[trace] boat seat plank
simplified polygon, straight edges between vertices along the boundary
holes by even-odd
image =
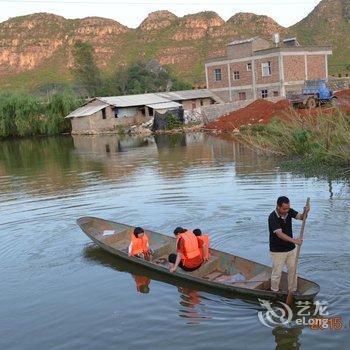
[[[170,265],[169,264],[168,259],[168,255],[164,255],[152,261],[156,264],[163,267],[168,269]]]
[[[203,263],[197,270],[191,272],[187,272],[193,276],[206,278],[207,279],[205,276],[206,276],[216,269],[219,258],[215,256],[211,255],[208,261]]]
[[[241,283],[238,283],[232,282],[235,286],[240,287],[252,289],[258,289],[258,288],[263,286],[265,283],[269,281],[271,276],[271,272],[269,270],[265,270],[260,273],[249,279],[248,280]]]

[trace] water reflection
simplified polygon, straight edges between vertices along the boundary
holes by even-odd
[[[300,341],[300,337],[302,334],[302,327],[298,327],[288,328],[282,326],[278,326],[273,329],[272,334],[274,336],[276,345],[275,350],[299,350],[301,345]]]
[[[150,290],[149,286],[151,281],[151,280],[149,277],[141,275],[132,275],[133,279],[134,278],[136,286],[136,290],[141,293],[148,294]]]
[[[197,285],[190,282],[168,276],[131,263],[105,252],[100,248],[93,244],[89,244],[84,250],[84,258],[91,262],[101,264],[122,272],[128,272],[134,280],[136,293],[137,292],[145,294],[151,293],[151,280],[159,281],[176,286],[179,293],[179,317],[189,319],[191,320],[185,323],[192,324],[199,324],[201,321],[213,319],[208,311],[202,303],[203,299],[200,292],[212,292],[212,289]],[[235,295],[223,291],[222,293],[216,293],[222,296],[227,297],[231,299],[235,299]],[[253,299],[241,300],[251,305],[256,305],[258,308],[258,303]]]
[[[154,142],[151,137],[131,137],[127,136],[107,135],[97,135],[93,136],[81,135],[73,135],[73,139],[74,147],[77,153],[84,154],[88,153],[97,154],[116,153],[125,152],[136,148],[148,146]]]
[[[230,135],[213,136],[201,133],[187,134],[183,133],[170,135],[158,135],[146,137],[134,137],[113,135],[58,137],[0,142],[0,175],[4,177],[9,176],[18,178],[4,178],[0,184],[0,189],[4,191],[8,190],[8,185],[15,181],[20,189],[54,194],[64,190],[83,187],[92,178],[102,177],[110,180],[117,181],[138,172],[140,168],[148,167],[155,170],[160,176],[166,179],[180,178],[194,169],[202,168],[211,169],[226,168],[232,163],[232,170],[237,179],[245,180],[251,173],[253,181],[259,181],[262,175],[275,174],[273,170],[280,164],[276,159],[263,157],[239,143]],[[332,181],[328,179],[330,198],[334,197],[334,187]]]
[[[180,301],[179,316],[189,320],[185,323],[192,325],[196,324],[200,324],[204,320],[208,320],[212,319],[208,311],[204,311],[200,309],[201,303],[201,297],[198,291],[193,289],[182,287],[178,287],[178,291],[180,296]]]
[[[109,180],[117,181],[133,174],[143,167],[150,167],[165,179],[174,178],[179,178],[192,169],[200,167],[211,168],[225,167],[229,163],[236,162],[235,174],[254,172],[259,168],[259,158],[255,153],[230,139],[218,138],[200,133],[193,134],[158,135],[144,138],[119,137],[115,135],[93,136],[73,136],[4,141],[0,142],[0,174],[2,178],[0,184],[0,192],[8,192],[14,184],[22,192],[53,194],[68,190],[81,188],[90,183],[92,179],[102,178]],[[270,166],[264,162],[260,163],[265,167]]]

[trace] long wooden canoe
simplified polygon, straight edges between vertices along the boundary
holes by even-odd
[[[128,256],[128,247],[130,243],[130,237],[135,227],[94,217],[83,217],[78,219],[77,223],[84,232],[99,246],[112,254],[131,262],[166,275],[192,282],[219,291],[231,292],[236,296],[242,296],[285,301],[287,294],[287,273],[283,271],[281,282],[282,291],[274,292],[270,290],[270,283],[271,267],[231,254],[211,249],[211,259],[193,272],[187,272],[179,268],[173,273],[169,272],[168,254],[176,252],[176,238],[148,230],[144,230],[149,238],[151,248],[154,252],[150,261]],[[321,288],[318,284],[298,276],[298,292],[294,300],[313,300]]]

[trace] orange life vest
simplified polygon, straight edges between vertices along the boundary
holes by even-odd
[[[205,235],[197,236],[199,248],[200,248],[201,253],[203,253],[202,246],[203,248],[203,244],[206,244],[206,248],[203,257],[203,259],[208,259],[210,258],[209,243],[209,237],[206,233]]]
[[[201,256],[201,254],[198,245],[198,241],[196,236],[194,235],[192,231],[185,231],[187,232],[178,235],[177,238],[177,243],[180,238],[182,238],[184,243],[183,248],[180,252],[182,256],[182,261],[185,266],[186,266],[186,260],[196,258],[194,257]]]
[[[142,253],[146,254],[148,251],[149,250],[148,239],[147,235],[145,233],[141,236],[143,237],[136,237],[132,232],[131,237],[132,247],[131,251],[131,255],[134,256],[140,253]]]

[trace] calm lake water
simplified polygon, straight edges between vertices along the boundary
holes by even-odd
[[[74,222],[80,216],[95,216],[136,225],[169,234],[179,225],[190,228],[198,227],[210,233],[213,247],[264,263],[269,264],[267,216],[274,208],[276,197],[280,195],[290,196],[294,209],[301,210],[308,195],[312,199],[312,210],[306,229],[299,270],[301,275],[320,283],[321,291],[317,299],[327,302],[330,316],[341,316],[343,322],[350,326],[350,182],[319,180],[281,171],[276,160],[266,159],[228,138],[221,138],[200,134],[150,137],[145,139],[118,138],[114,136],[49,138],[37,140],[4,141],[0,143],[0,349],[276,349],[347,349],[350,341],[350,330],[312,330],[308,327],[269,328],[259,323],[258,312],[262,309],[258,303],[240,299],[214,295],[174,281],[170,281],[127,264],[95,247]],[[150,278],[148,287],[138,291],[136,286],[145,276]],[[299,222],[294,224],[295,233],[301,227]]]

